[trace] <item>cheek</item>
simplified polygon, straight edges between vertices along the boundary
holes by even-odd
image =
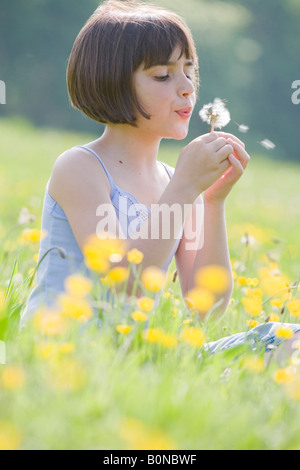
[[[148,86],[141,87],[137,87],[137,95],[140,103],[147,112],[152,115],[155,116],[169,112],[170,108],[171,101],[170,94],[167,89],[167,87],[163,87],[162,84],[152,82],[147,84]]]

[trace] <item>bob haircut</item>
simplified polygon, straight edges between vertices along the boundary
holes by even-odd
[[[191,32],[182,18],[176,14],[154,5],[134,0],[124,2],[115,0],[106,0],[97,8],[81,30],[75,40],[67,65],[67,84],[70,101],[72,106],[78,109],[94,120],[101,123],[129,124],[136,127],[136,111],[140,112],[147,120],[151,117],[141,108],[136,95],[133,82],[133,74],[142,64],[146,70],[155,65],[167,63],[176,46],[181,48],[181,57],[184,53],[195,64],[192,79],[197,94],[199,84],[198,75],[198,58]]]

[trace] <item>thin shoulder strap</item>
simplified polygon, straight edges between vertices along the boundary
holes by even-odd
[[[160,162],[164,167],[170,179],[172,179],[173,174],[171,173],[168,167],[168,165],[163,162]]]
[[[98,160],[101,164],[109,180],[111,187],[111,188],[115,185],[113,180],[111,176],[106,167],[99,156],[98,157],[97,153],[88,147],[86,146],[78,145],[75,147],[79,147],[87,150],[93,154]]]
[[[101,164],[108,178],[112,188],[115,184],[111,176],[106,167],[97,153],[88,147],[87,146],[77,145],[76,147],[82,148],[87,150],[93,154],[98,160]],[[172,177],[173,176],[168,167],[164,162],[159,162],[162,164],[171,180]]]

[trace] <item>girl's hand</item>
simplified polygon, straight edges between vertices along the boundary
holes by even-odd
[[[228,160],[230,164],[229,168],[225,170],[223,174],[204,192],[204,198],[206,202],[214,204],[223,203],[234,185],[243,174],[249,162],[250,158],[245,149],[245,145],[237,138],[229,134],[218,132],[218,135],[226,138],[228,144],[232,146],[234,150],[233,153],[228,156]]]
[[[201,193],[211,187],[232,164],[228,159],[229,155],[234,152],[233,146],[222,136],[212,132],[196,138],[181,150],[176,166],[173,180],[180,184],[189,191],[196,197]]]

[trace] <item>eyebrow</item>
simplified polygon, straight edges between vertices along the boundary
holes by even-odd
[[[157,63],[156,66],[175,66],[177,62],[168,61],[168,62]],[[194,66],[194,62],[192,60],[188,60],[183,64],[186,66]]]

